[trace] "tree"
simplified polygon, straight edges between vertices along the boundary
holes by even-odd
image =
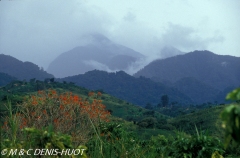
[[[141,120],[141,121],[137,123],[140,127],[145,128],[154,128],[157,124],[157,119],[153,117],[147,117]]]
[[[55,79],[53,77],[52,79],[51,77],[50,82],[53,83]]]
[[[97,126],[102,122],[109,122],[110,112],[106,110],[106,106],[102,104],[101,100],[94,99],[86,100],[70,92],[59,94],[54,90],[49,90],[47,91],[38,91],[38,93],[24,100],[19,107],[19,111],[14,115],[16,122],[17,120],[16,128],[20,129],[24,129],[26,127],[33,127],[37,129],[46,128],[52,125],[53,132],[59,132],[64,134],[68,134],[72,136],[75,144],[79,144],[84,143],[91,137],[90,133],[92,133],[94,129],[92,125]],[[11,119],[8,115],[5,119],[4,126],[0,127],[4,131],[8,132],[11,124]],[[21,136],[21,131],[19,131],[18,136]]]
[[[35,83],[36,79],[37,78],[32,78],[31,80],[30,78],[30,83]]]
[[[160,104],[159,102],[157,105],[158,108],[161,108],[162,106],[161,102]]]
[[[152,110],[153,108],[153,107],[150,103],[146,103],[148,104],[144,107],[147,109]]]
[[[168,95],[163,95],[161,98],[161,100],[163,107],[167,106],[169,102],[169,100]]]

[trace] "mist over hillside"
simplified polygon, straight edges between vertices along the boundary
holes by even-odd
[[[53,74],[57,77],[65,77],[74,75],[83,74],[88,71],[94,70],[95,69],[107,71],[119,71],[117,70],[131,71],[130,68],[141,66],[138,62],[144,59],[145,57],[144,55],[129,48],[115,43],[111,41],[106,37],[100,34],[91,34],[89,40],[86,45],[77,47],[69,51],[65,52],[58,56],[55,60],[51,62],[47,70],[48,72]]]

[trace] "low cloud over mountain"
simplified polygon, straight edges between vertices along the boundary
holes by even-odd
[[[75,75],[79,74],[83,74],[88,71],[96,69],[100,70],[111,71],[123,70],[128,72],[132,70],[134,66],[136,69],[138,66],[138,62],[144,58],[145,56],[127,47],[114,43],[104,36],[100,34],[93,34],[86,37],[85,45],[77,47],[67,52],[63,53],[57,57],[54,61],[52,61],[48,68],[48,72],[52,73],[57,77],[63,77]]]

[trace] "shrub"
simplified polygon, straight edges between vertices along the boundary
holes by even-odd
[[[209,136],[205,133],[204,135],[202,132],[199,133],[196,127],[196,134],[191,136],[189,136],[183,133],[178,133],[176,140],[172,142],[171,155],[174,157],[183,157],[198,158],[211,157],[213,153],[217,152],[221,154],[225,153],[224,152],[223,147],[221,141],[217,138]]]
[[[46,156],[40,156],[43,157],[48,157],[51,155],[56,155],[56,157],[61,157],[61,151],[66,150],[64,151],[68,151],[67,156],[64,157],[76,157],[71,151],[75,150],[79,150],[80,153],[76,156],[81,158],[85,158],[87,157],[86,153],[87,147],[82,145],[78,146],[79,147],[74,147],[72,143],[72,139],[71,136],[59,133],[56,133],[51,130],[51,125],[50,128],[47,130],[44,129],[40,130],[33,128],[25,128],[21,130],[24,134],[24,139],[20,140],[18,138],[18,140],[15,145],[10,139],[5,139],[1,141],[1,151],[5,150],[9,152],[4,156],[10,156],[11,150],[15,150],[16,149],[20,150],[24,149],[24,153],[21,155],[26,155],[30,154],[31,155],[35,154],[37,150],[41,150],[40,151],[44,149],[46,151],[50,151],[43,154]],[[23,157],[25,156],[20,156]],[[53,157],[55,156],[50,156]]]
[[[22,129],[26,127],[33,127],[37,129],[45,128],[52,124],[53,128],[53,131],[57,131],[62,133],[71,135],[76,145],[82,144],[87,142],[90,137],[90,134],[93,130],[93,125],[98,125],[102,121],[109,121],[110,113],[106,110],[104,105],[102,104],[100,100],[93,100],[90,104],[90,102],[70,93],[66,93],[58,95],[55,90],[50,90],[48,91],[38,91],[38,94],[25,99],[25,100],[19,107],[19,112],[14,115],[15,121],[17,128]],[[3,126],[3,130],[9,134],[9,127],[10,117],[6,117],[5,122]],[[19,136],[22,133],[18,133]]]
[[[225,131],[225,147],[227,147],[231,140],[233,140],[237,143],[240,144],[240,88],[236,89],[227,95],[226,99],[231,100],[236,102],[231,103],[228,107],[227,106],[221,114],[221,117],[223,121],[223,127]]]

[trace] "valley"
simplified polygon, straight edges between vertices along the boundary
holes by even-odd
[[[0,92],[1,126],[4,132],[8,128],[18,127],[23,128],[16,121],[14,125],[10,123],[11,119],[21,119],[22,114],[30,120],[30,114],[25,115],[32,105],[41,108],[34,111],[45,111],[39,117],[45,114],[50,114],[50,107],[54,106],[52,117],[60,115],[56,110],[61,106],[60,102],[70,109],[75,107],[77,102],[73,100],[66,101],[62,100],[62,95],[69,99],[77,98],[79,105],[85,105],[82,110],[91,107],[82,121],[86,121],[89,133],[93,132],[91,136],[86,133],[79,143],[88,149],[85,154],[95,158],[97,154],[103,154],[108,157],[122,155],[131,149],[130,155],[134,157],[139,157],[133,153],[140,152],[144,152],[147,157],[154,157],[158,155],[177,157],[183,154],[197,154],[210,155],[214,154],[219,155],[239,155],[239,146],[233,146],[231,142],[228,148],[224,148],[225,136],[224,130],[222,127],[222,114],[231,102],[225,100],[226,95],[239,85],[239,74],[238,70],[240,62],[240,58],[234,57],[214,55],[215,54],[205,51],[199,51],[155,61],[146,66],[132,76],[123,71],[109,72],[101,70],[91,70],[85,73],[61,78],[57,78],[30,62],[22,62],[10,56],[1,55],[0,78]],[[204,145],[209,151],[195,150],[191,151],[192,147],[187,144],[191,143],[197,146],[199,140],[203,143],[211,142]],[[48,132],[57,132],[56,120],[48,123],[42,124],[42,128],[54,127],[53,131]],[[107,122],[91,117],[96,115],[100,117],[109,117]],[[17,130],[15,136],[24,141],[21,131]],[[177,143],[185,143],[187,150],[181,148]],[[75,136],[69,132],[60,131],[75,138]],[[3,133],[5,138],[15,133]],[[34,133],[29,132],[29,137],[34,137]],[[200,64],[210,68],[204,70]],[[199,63],[196,63],[195,58],[201,59]],[[95,111],[97,107],[103,107],[103,109]],[[36,132],[41,132],[40,128],[35,128]],[[64,121],[68,118],[63,118],[62,124],[64,128]],[[82,129],[76,126],[79,133]],[[76,117],[77,115],[73,113],[71,117]],[[28,120],[23,127],[28,127],[27,124]],[[229,64],[220,64],[224,61]],[[28,126],[35,127],[34,123]],[[88,115],[91,120],[86,120]],[[8,145],[3,142],[2,146]],[[52,143],[50,138],[48,143]],[[124,145],[124,149],[119,148]],[[169,64],[174,62],[176,65]],[[70,123],[75,126],[74,122]],[[214,73],[210,72],[214,69]],[[41,94],[49,94],[45,96]],[[37,102],[34,98],[38,98]],[[102,110],[102,114],[98,113]],[[99,148],[102,148],[101,153]]]

